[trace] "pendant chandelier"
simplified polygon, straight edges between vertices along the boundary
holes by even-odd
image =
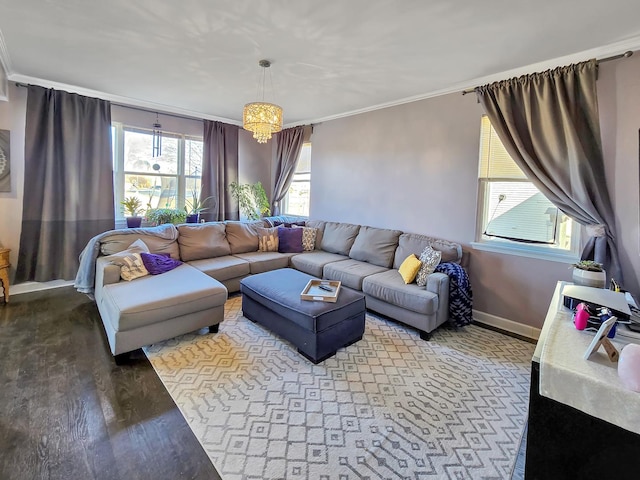
[[[161,150],[162,138],[161,125],[159,122],[158,114],[156,112],[156,121],[153,125],[152,148],[152,158],[159,157],[162,155]]]
[[[273,133],[276,133],[282,130],[282,108],[275,104],[264,102],[266,69],[270,67],[271,62],[267,60],[260,60],[259,65],[262,69],[262,101],[249,103],[244,106],[243,115],[243,125],[244,129],[253,132],[253,137],[260,143],[265,143],[271,138]]]

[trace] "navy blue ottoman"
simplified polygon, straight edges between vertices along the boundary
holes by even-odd
[[[336,303],[300,300],[300,294],[312,276],[289,268],[285,268],[246,277],[240,282],[243,315],[250,320],[261,325],[295,345],[300,353],[315,364],[319,363],[335,354],[338,349],[354,343],[363,337],[365,322],[365,295],[346,288],[341,288]]]

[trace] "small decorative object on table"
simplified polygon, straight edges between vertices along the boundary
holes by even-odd
[[[329,302],[334,303],[337,301],[339,291],[342,283],[339,281],[312,279],[307,284],[303,291],[301,293],[301,299],[303,300]]]
[[[574,284],[598,288],[605,288],[606,282],[606,274],[601,263],[589,260],[582,260],[572,265],[573,273],[572,278]]]

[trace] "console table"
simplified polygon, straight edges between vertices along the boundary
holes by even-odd
[[[3,288],[4,296],[4,302],[7,303],[9,302],[9,275],[10,261],[9,259],[10,249],[0,248],[0,284]]]
[[[561,290],[565,283],[558,281],[532,361],[525,473],[525,480],[598,479],[640,479],[640,435],[563,403],[540,394],[540,364],[542,354],[554,321],[570,322],[569,310],[562,306]],[[620,396],[616,369],[612,368],[592,382],[611,385],[611,404]],[[627,407],[640,412],[640,393],[636,393],[638,399]],[[588,391],[588,379],[582,391]],[[582,356],[585,349],[575,353]],[[629,425],[632,431],[638,425]],[[572,344],[567,338],[567,345]]]

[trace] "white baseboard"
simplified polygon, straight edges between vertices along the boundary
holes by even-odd
[[[535,340],[538,340],[540,335],[541,329],[520,323],[480,311],[473,310],[473,315],[474,321],[512,333]]]
[[[57,288],[73,285],[75,281],[61,280],[53,280],[55,281],[43,282],[26,282],[10,286],[10,296]]]

